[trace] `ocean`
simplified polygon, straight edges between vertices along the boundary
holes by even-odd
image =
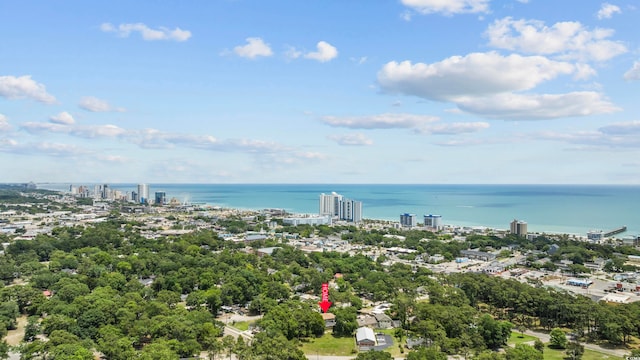
[[[348,198],[363,202],[363,218],[399,221],[400,214],[412,213],[417,215],[420,223],[424,214],[441,214],[444,224],[467,226],[483,226],[498,229],[508,229],[511,221],[516,219],[528,222],[528,232],[562,233],[584,235],[591,230],[610,230],[627,225],[628,231],[617,236],[621,237],[640,234],[640,219],[637,208],[640,204],[640,186],[572,185],[449,185],[351,184],[149,184],[151,199],[156,191],[165,191],[169,200],[174,197],[183,202],[242,209],[256,209],[275,208],[294,213],[317,214],[319,209],[319,194],[336,192]],[[69,189],[69,184],[38,184],[41,188],[64,191]],[[135,191],[137,184],[108,184],[114,190]],[[77,186],[94,184],[73,184]]]

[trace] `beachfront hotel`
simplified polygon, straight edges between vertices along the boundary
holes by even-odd
[[[336,219],[346,221],[358,223],[362,221],[362,202],[346,198],[342,195],[333,192],[330,194],[321,193],[319,201],[319,216],[329,216]]]
[[[527,223],[523,221],[515,219],[510,223],[510,231],[511,233],[521,237],[526,237],[527,235]]]
[[[405,213],[400,215],[400,225],[403,227],[412,228],[417,226],[417,218],[415,214],[414,214]]]
[[[424,225],[425,227],[430,228],[437,230],[441,230],[443,227],[442,220],[442,216],[440,215],[434,215],[430,214],[428,215],[424,215]]]

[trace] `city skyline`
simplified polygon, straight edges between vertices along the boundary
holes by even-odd
[[[299,183],[614,184],[640,184],[640,105],[636,100],[640,85],[640,39],[634,26],[640,10],[634,1],[566,1],[552,3],[535,0],[391,0],[379,1],[267,2],[236,0],[142,3],[115,1],[87,5],[77,0],[55,3],[29,0],[0,3],[0,30],[5,35],[0,53],[0,160],[10,171],[3,171],[3,182],[132,183]]]

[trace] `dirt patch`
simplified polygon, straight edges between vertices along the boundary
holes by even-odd
[[[17,328],[14,330],[10,330],[7,335],[5,339],[8,345],[11,346],[19,345],[22,341],[24,337],[25,331],[25,327],[27,323],[27,317],[28,316],[24,315],[17,318]]]

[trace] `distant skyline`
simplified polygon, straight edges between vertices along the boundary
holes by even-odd
[[[640,36],[637,31],[640,12],[638,1],[449,0],[311,1],[206,0],[182,1],[65,1],[0,1],[0,32],[4,35],[0,49],[0,162],[3,166],[0,182],[105,183],[361,183],[464,184],[640,184]]]

